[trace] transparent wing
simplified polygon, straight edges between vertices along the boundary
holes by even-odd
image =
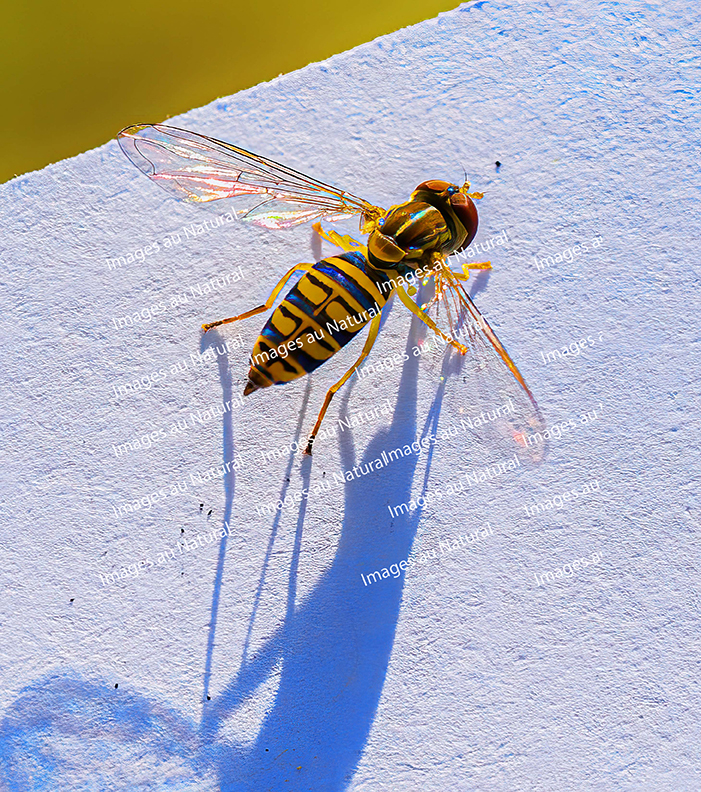
[[[338,220],[361,214],[368,220],[384,215],[384,211],[353,195],[311,178],[275,162],[222,141],[170,126],[140,124],[125,128],[118,134],[118,142],[124,153],[138,169],[179,200],[201,203],[227,198],[241,199],[236,203],[245,205],[245,213],[239,219],[269,228],[286,228],[315,219]]]
[[[463,355],[437,336],[428,335],[422,355],[427,365],[446,388],[444,407],[452,413],[449,417],[485,445],[492,447],[496,444],[506,453],[518,453],[520,457],[540,462],[545,453],[548,444],[544,434],[546,427],[536,402],[524,378],[488,323],[476,307],[462,284],[449,268],[445,267],[436,275],[434,295],[423,307],[436,324],[467,349]]]

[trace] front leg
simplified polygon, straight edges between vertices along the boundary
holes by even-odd
[[[467,353],[467,348],[445,333],[441,330],[425,311],[420,308],[411,299],[402,286],[397,286],[395,292],[403,304],[418,318],[447,343],[453,346],[459,353],[463,355]]]
[[[458,280],[463,282],[468,280],[470,276],[470,270],[487,270],[492,269],[491,262],[487,261],[488,262],[476,262],[464,263],[462,266],[463,272],[459,273],[451,270],[452,275]]]
[[[341,235],[337,232],[333,230],[328,231],[322,228],[320,221],[312,225],[315,232],[323,239],[340,248],[346,252],[360,252],[367,255],[367,247],[362,243],[356,240],[349,235]]]

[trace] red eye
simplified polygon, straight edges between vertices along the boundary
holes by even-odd
[[[467,236],[464,243],[456,252],[464,250],[472,241],[476,234],[478,226],[478,216],[476,208],[471,198],[463,193],[457,193],[450,197],[451,206],[454,210],[456,215],[467,231]]]

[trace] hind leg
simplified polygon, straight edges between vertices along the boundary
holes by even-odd
[[[312,455],[312,446],[327,410],[334,395],[353,374],[361,363],[367,358],[377,338],[379,330],[381,318],[381,312],[374,317],[370,325],[369,333],[359,357],[347,372],[327,392],[324,403],[321,409],[316,422],[308,440],[309,441],[303,454]]]
[[[300,263],[289,270],[277,284],[264,304],[237,316],[201,325],[205,333],[215,327],[225,324],[248,318],[270,309],[273,305],[280,292],[294,273],[300,271],[307,272],[315,265],[311,263]]]

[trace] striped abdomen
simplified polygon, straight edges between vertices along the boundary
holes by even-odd
[[[283,384],[315,370],[350,341],[384,306],[391,290],[388,277],[369,268],[366,258],[359,252],[352,252],[322,260],[314,265],[289,292],[268,320],[252,351],[249,379],[243,394],[275,384]]]

